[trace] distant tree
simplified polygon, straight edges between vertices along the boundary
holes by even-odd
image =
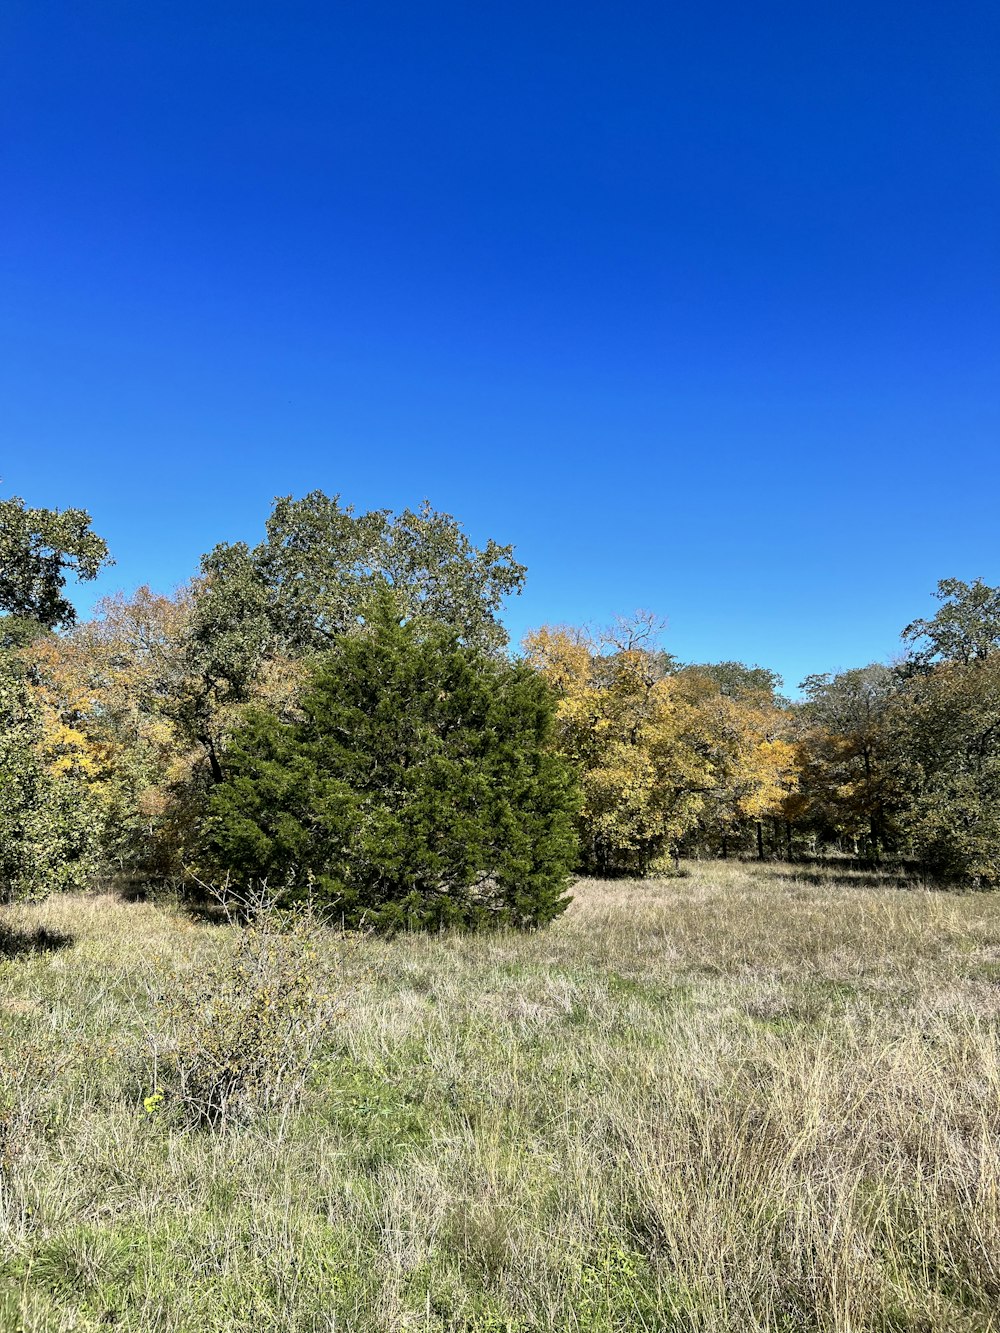
[[[19,496],[0,500],[0,609],[13,617],[36,623],[48,629],[72,624],[75,619],[75,610],[63,594],[68,573],[82,580],[93,580],[104,565],[111,563],[106,542],[90,529],[90,515],[82,509],[57,510],[27,507]]]
[[[68,773],[87,786],[103,818],[101,837],[105,864],[121,869],[148,869],[157,824],[170,799],[171,783],[188,777],[197,754],[173,717],[183,700],[183,642],[185,607],[183,598],[160,597],[141,587],[130,599],[119,594],[100,602],[95,619],[74,625],[60,633],[40,635],[22,652],[41,725],[39,748],[44,762],[55,774]]]
[[[365,631],[340,637],[317,664],[296,718],[283,720],[270,711],[253,709],[224,754],[226,779],[213,793],[206,830],[206,871],[244,881],[267,878],[271,887],[313,893],[348,924],[395,928],[445,924],[533,926],[547,922],[566,907],[566,885],[577,853],[574,826],[576,795],[571,771],[550,749],[553,696],[534,672],[463,642],[454,628],[401,620],[390,595],[369,604]]]
[[[711,779],[706,788],[703,807],[690,840],[699,849],[707,844],[727,856],[731,850],[747,851],[755,845],[758,857],[765,856],[765,821],[771,830],[769,842],[776,853],[780,844],[788,848],[787,808],[798,788],[799,762],[791,730],[787,701],[778,694],[781,678],[765,668],[730,661],[716,664],[700,664],[682,668],[675,676],[676,686],[695,712],[698,749],[711,765]]]
[[[83,768],[77,761],[76,736],[64,737],[48,728],[46,716],[20,650],[0,650],[0,900],[43,897],[53,890],[84,887],[91,884],[100,864],[101,813]]]
[[[583,792],[580,832],[584,869],[599,875],[640,875],[674,853],[681,839],[694,827],[711,784],[711,766],[699,746],[698,716],[672,676],[675,661],[658,647],[655,624],[645,615],[630,623],[619,621],[610,631],[596,637],[576,628],[544,627],[527,635],[524,645],[527,658],[556,692],[559,699],[555,737],[560,751],[577,768]]]
[[[913,622],[901,635],[913,646],[905,667],[905,703],[898,720],[908,799],[901,823],[914,851],[933,873],[989,885],[1000,885],[1000,590],[977,579],[971,584],[953,578],[939,581],[937,595],[943,604],[934,617]]]
[[[0,501],[0,612],[0,692],[0,897],[42,896],[52,890],[89,884],[100,863],[101,813],[91,781],[96,760],[82,733],[46,705],[33,664],[33,654],[58,640],[51,630],[74,624],[75,610],[63,594],[68,574],[86,580],[94,578],[104,564],[110,563],[106,543],[90,530],[90,517],[84,510],[29,509],[18,496]]]
[[[775,705],[783,702],[780,692],[783,684],[780,674],[758,665],[749,666],[741,662],[731,660],[717,663],[697,663],[684,666],[684,671],[702,676],[714,682],[721,694],[727,697],[756,704]]]
[[[809,677],[803,684],[807,700],[797,709],[801,766],[800,791],[791,803],[798,822],[823,836],[845,836],[870,856],[892,849],[916,856],[932,874],[990,885],[1000,884],[1000,656],[1000,589],[948,578],[937,585],[942,606],[933,617],[912,622],[902,633],[911,648],[909,659],[894,669],[876,664],[838,674]]]
[[[242,722],[247,700],[283,711],[303,678],[305,666],[274,655],[259,662],[243,701],[235,700],[226,682],[213,675],[207,656],[191,629],[196,600],[188,587],[166,597],[143,586],[130,596],[120,594],[101,600],[96,617],[58,634],[43,634],[22,651],[43,725],[41,745],[47,762],[76,769],[97,792],[106,815],[105,851],[111,863],[133,872],[177,869],[189,850],[211,781],[223,775],[219,756],[233,730]]]
[[[1000,653],[961,661],[944,662],[906,681],[905,702],[897,721],[907,798],[900,823],[915,853],[931,872],[944,877],[965,879],[991,886],[1000,884]]]
[[[840,836],[860,841],[869,856],[877,858],[897,841],[899,814],[905,802],[899,732],[894,719],[901,703],[899,674],[890,667],[875,663],[834,675],[829,673],[810,676],[800,685],[806,698],[798,711],[800,786],[792,811],[798,822],[824,838]]]

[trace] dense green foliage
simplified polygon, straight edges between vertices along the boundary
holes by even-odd
[[[53,510],[27,507],[19,497],[0,500],[0,611],[50,628],[73,623],[76,615],[73,606],[63,595],[67,571],[84,580],[94,579],[103,565],[110,563],[106,543],[90,529],[91,517],[82,509]]]
[[[947,663],[909,678],[901,689],[895,721],[896,753],[904,781],[899,818],[901,831],[917,858],[934,874],[951,878],[967,878],[986,886],[1000,884],[1000,658]]]
[[[492,651],[504,647],[508,638],[497,616],[504,596],[521,590],[526,570],[514,561],[512,548],[490,541],[480,550],[473,546],[454,517],[424,506],[417,512],[406,510],[394,517],[387,509],[358,514],[317,490],[300,500],[279,498],[266,525],[266,540],[251,549],[244,543],[218,545],[202,560],[203,581],[198,590],[196,637],[211,651],[219,673],[237,684],[245,682],[260,654],[269,650],[297,655],[323,649],[362,623],[387,589],[391,590],[403,616],[451,626],[468,642]]]
[[[494,923],[524,926],[544,923],[561,911],[577,848],[572,826],[575,798],[571,771],[548,747],[554,704],[538,675],[461,643],[453,630],[399,623],[387,601],[366,633],[343,637],[318,666],[301,701],[301,714],[287,721],[257,709],[233,737],[226,753],[227,780],[212,794],[206,839],[216,880],[227,873],[242,883],[265,876],[271,888],[311,889],[316,898],[351,925],[403,926]]]

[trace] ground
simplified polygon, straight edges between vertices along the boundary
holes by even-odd
[[[93,895],[4,909],[0,948],[0,1330],[456,1330],[521,1333],[549,1330],[987,1330],[1000,1322],[1000,900],[987,894],[939,892],[891,876],[789,866],[689,863],[676,879],[578,883],[572,908],[552,927],[534,934],[414,936],[353,941],[330,932],[320,947],[339,999],[295,1114],[201,1130],[180,1122],[150,1050],[162,1000],[231,946],[234,928],[194,919],[181,908]]]

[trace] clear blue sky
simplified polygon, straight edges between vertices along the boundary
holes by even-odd
[[[119,561],[101,587],[177,584],[216,540],[258,537],[273,495],[321,488],[365,508],[430,502],[461,517],[474,539],[512,541],[529,568],[528,589],[507,616],[513,636],[542,621],[601,621],[641,605],[669,618],[668,647],[686,659],[744,658],[781,670],[787,681],[893,654],[901,626],[931,609],[933,584],[945,574],[1000,582],[997,511],[1000,470],[1000,11],[994,3],[663,3],[334,3],[105,0],[89,5],[7,0],[0,23],[0,490],[40,505],[85,505]]]

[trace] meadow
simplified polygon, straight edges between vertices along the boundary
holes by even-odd
[[[569,911],[537,933],[407,935],[359,940],[324,931],[314,963],[335,1000],[315,1047],[309,1079],[295,1108],[212,1128],[185,1123],[159,1088],[151,1037],[160,1007],[232,948],[237,927],[190,914],[181,904],[82,894],[1,909],[0,947],[0,1330],[240,1330],[531,1333],[542,1330],[911,1331],[966,1333],[1000,1326],[1000,909],[992,894],[939,892],[902,876],[829,868],[691,861],[677,878],[578,882]]]

